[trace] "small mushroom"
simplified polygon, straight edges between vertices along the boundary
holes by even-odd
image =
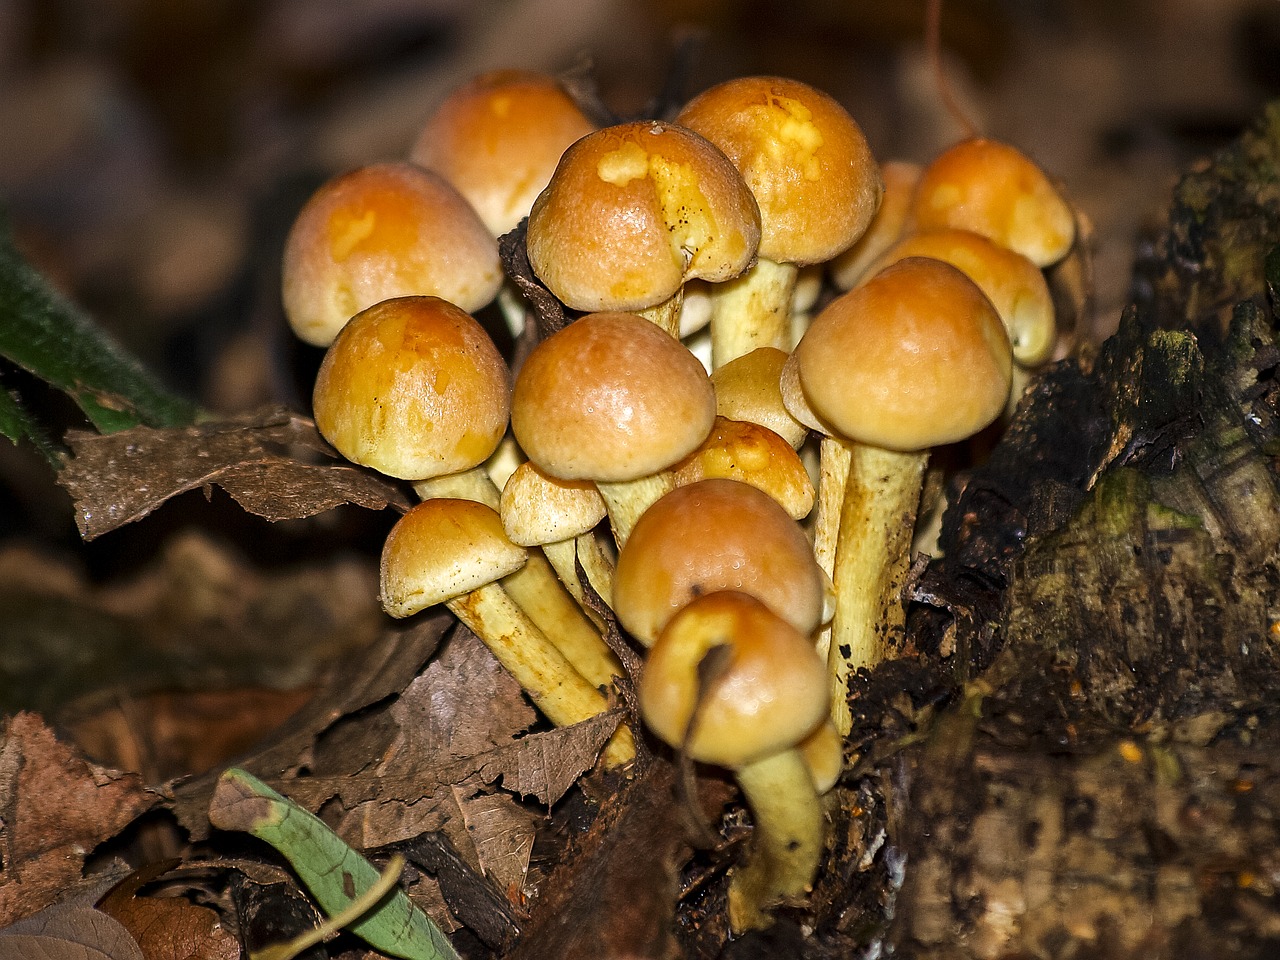
[[[832,259],[828,265],[828,272],[835,287],[843,292],[851,289],[867,275],[872,263],[908,232],[910,225],[910,213],[915,187],[924,168],[918,163],[899,160],[890,160],[881,164],[880,169],[884,189],[881,203],[864,234],[849,248]]]
[[[593,480],[604,498],[617,542],[622,545],[645,508],[673,486],[666,469],[696,448],[709,433],[715,416],[714,390],[705,369],[682,344],[636,314],[602,313],[584,316],[537,345],[521,368],[513,390],[511,424],[516,438],[531,461],[550,476],[566,480]]]
[[[723,82],[694,97],[681,111],[676,121],[703,135],[727,154],[750,188],[760,208],[761,234],[757,264],[740,278],[712,287],[712,369],[762,345],[787,349],[791,342],[791,305],[799,266],[827,261],[847,248],[865,231],[880,201],[881,185],[877,166],[860,127],[836,100],[806,83],[777,77],[746,77]]]
[[[506,539],[497,511],[472,500],[433,499],[415,505],[395,523],[383,547],[380,574],[380,598],[385,611],[396,618],[408,617],[436,604],[443,604],[483,641],[553,724],[565,726],[591,718],[608,708],[603,694],[585,679],[509,597],[499,582],[519,570],[526,563],[527,551]],[[605,749],[604,758],[611,766],[629,761],[635,753],[630,730],[620,726]]]
[[[808,427],[791,414],[784,403],[780,388],[782,370],[787,361],[788,353],[776,347],[759,347],[723,364],[712,372],[711,377],[716,393],[717,414],[730,419],[754,422],[768,428],[784,438],[794,448],[799,448],[808,434]]]
[[[670,618],[696,596],[720,590],[735,590],[755,596],[805,635],[811,634],[823,617],[825,583],[802,529],[773,498],[749,484],[729,479],[709,479],[679,487],[660,499],[642,516],[618,556],[612,605],[621,623],[643,646],[651,645]]]
[[[815,490],[799,454],[783,438],[766,427],[749,421],[734,420],[717,416],[711,432],[699,447],[670,469],[676,487],[707,479],[719,478],[737,480],[758,488],[776,500],[793,519],[800,520],[809,514],[814,504]]]
[[[642,719],[661,740],[694,760],[732,769],[755,822],[747,861],[733,869],[728,895],[730,924],[735,933],[769,925],[768,908],[807,894],[818,868],[824,844],[823,817],[815,781],[798,746],[824,725],[828,713],[825,671],[808,638],[752,596],[732,591],[709,593],[690,602],[665,626],[647,656],[638,688]]]
[[[326,348],[352,316],[383,300],[414,295],[438,296],[466,311],[478,310],[494,299],[503,280],[497,244],[466,200],[440,176],[407,163],[382,163],[363,167],[332,179],[318,189],[299,212],[286,240],[283,258],[282,295],[285,315],[296,336],[310,344]]]

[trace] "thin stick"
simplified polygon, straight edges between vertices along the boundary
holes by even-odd
[[[979,137],[980,130],[954,97],[943,68],[941,32],[942,0],[927,0],[925,19],[925,45],[941,102],[951,116],[964,131],[967,138]]]

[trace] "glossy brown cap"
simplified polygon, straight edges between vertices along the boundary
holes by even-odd
[[[715,415],[715,396],[709,377],[702,365],[683,345],[648,320],[630,313],[602,313],[583,316],[538,345],[521,367],[513,391],[511,419],[514,435],[530,460],[551,476],[572,480],[627,481],[657,473],[689,453],[708,435]]]
[[[711,432],[697,449],[670,468],[675,484],[679,486],[707,479],[721,478],[741,481],[762,490],[776,500],[792,518],[798,520],[808,515],[814,505],[815,490],[800,456],[788,442],[772,430],[750,421],[729,419],[717,416]]]
[[[495,297],[503,279],[496,241],[464,198],[440,176],[407,163],[385,163],[364,167],[328,181],[304,204],[287,237],[283,260],[282,292],[285,314],[297,337],[312,345],[327,346],[346,322],[358,312],[382,300],[411,295],[440,296],[469,312],[481,308]]]
[[[1004,408],[1009,396],[1012,358],[1008,338],[996,310],[973,281],[949,263],[915,256],[890,266],[859,287],[831,302],[816,318],[793,354],[802,391],[814,413],[842,437],[892,450],[915,451],[964,439],[993,421]]]
[[[314,419],[322,435],[347,459],[400,479],[418,480],[468,469],[482,463],[494,450],[505,432],[509,408],[509,375],[504,360],[482,327],[462,309],[436,297],[407,297],[384,301],[358,314],[344,328],[327,351],[317,376],[313,394]]]
[[[822,614],[824,590],[823,575],[803,530],[774,499],[752,486],[732,479],[708,479],[677,488],[654,503],[640,518],[619,554],[615,575],[613,606],[622,625],[640,642],[649,646],[674,614],[697,596],[720,590],[736,590],[753,595],[807,636],[818,626]]]
[[[608,127],[580,139],[565,152],[547,188],[536,198],[530,216],[526,243],[531,267],[552,292],[574,310],[594,311],[640,310],[669,300],[687,279],[727,280],[741,273],[754,262],[761,224],[754,198],[731,163],[709,141],[681,127],[654,121]]]
[[[829,691],[826,670],[810,639],[753,597],[736,591],[710,593],[693,600],[671,619],[647,654],[639,685],[641,715],[658,738],[698,760],[734,769],[799,744],[824,722],[829,713]]]
[[[738,168],[760,207],[762,228],[759,255],[774,261],[803,264],[827,261],[851,245],[865,231],[880,201],[881,185],[878,168],[860,127],[836,100],[806,83],[778,77],[745,77],[724,82],[699,94],[684,107],[676,120],[714,142]]]
[[[873,266],[873,273],[897,261],[914,256],[931,257],[954,265],[975,282],[995,307],[1008,333],[1015,363],[1028,367],[1043,363],[1051,355],[1056,339],[1055,311],[1051,293],[1042,271],[1026,257],[972,231],[952,229],[910,234],[889,248]]]
[[[923,171],[921,164],[905,161],[886,161],[880,168],[884,188],[882,201],[866,231],[852,246],[831,261],[828,272],[834,285],[841,290],[849,290],[865,276],[872,263],[902,237],[909,228],[910,214],[915,188]]]
[[[535,198],[547,184],[562,154],[573,143],[595,128],[555,78],[527,70],[499,70],[482,74],[450,93],[427,120],[412,149],[410,160],[441,175],[458,189],[496,237],[511,231],[529,212]]]
[[[380,563],[380,599],[385,612],[397,618],[407,617],[431,606],[459,597],[521,569],[527,560],[526,549],[513,544],[505,537],[499,516],[492,508],[474,501],[437,498],[417,504],[394,525],[385,542]]]
[[[791,415],[784,404],[780,387],[780,377],[789,354],[775,347],[762,347],[730,360],[712,372],[711,378],[716,390],[717,414],[730,419],[754,422],[770,429],[784,438],[794,448],[798,448],[808,434],[808,428]]]
[[[912,211],[915,230],[923,231],[950,228],[971,230],[1025,256],[1041,268],[1063,259],[1075,240],[1075,219],[1072,209],[1041,168],[1019,150],[1007,144],[981,137],[961,141],[934,159],[923,172],[915,190]]]

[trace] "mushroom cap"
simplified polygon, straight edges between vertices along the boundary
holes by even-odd
[[[484,504],[469,500],[437,498],[415,504],[391,529],[383,547],[380,566],[380,600],[386,613],[402,619],[429,607],[457,598],[519,570],[527,561],[527,550],[511,543],[504,534],[498,513]]]
[[[883,195],[881,203],[864,234],[849,248],[833,259],[829,266],[829,273],[835,286],[842,291],[850,289],[866,276],[872,263],[891,246],[900,239],[908,228],[911,207],[915,188],[923,171],[921,164],[907,161],[891,160],[883,163],[880,168],[883,185]]]
[[[753,422],[734,420],[717,416],[711,432],[699,447],[670,469],[675,483],[680,486],[711,478],[733,479],[752,485],[774,498],[793,519],[799,520],[808,515],[814,505],[815,491],[807,470],[793,447],[774,431]]]
[[[455,305],[435,297],[405,297],[380,302],[353,317],[326,352],[317,376],[313,394],[314,417],[321,434],[347,459],[400,479],[419,480],[468,469],[482,463],[494,451],[505,432],[509,407],[509,373],[500,353],[478,322]]]
[[[498,70],[482,74],[451,92],[427,120],[412,149],[410,160],[445,177],[471,204],[492,234],[499,236],[515,228],[529,212],[535,198],[547,184],[564,150],[595,127],[554,77],[526,70]]]
[[[539,344],[522,365],[514,386],[511,414],[512,432],[530,460],[551,476],[570,480],[627,481],[657,473],[692,451],[709,433],[715,416],[715,395],[708,374],[695,357],[680,343],[651,322],[633,314],[602,313],[583,316]]]
[[[730,419],[754,422],[770,429],[784,438],[794,448],[799,447],[806,437],[809,430],[786,409],[780,389],[780,378],[789,354],[777,348],[765,346],[730,360],[712,372],[711,377],[716,393],[717,414]]]
[[[571,309],[587,311],[639,310],[668,301],[687,279],[728,280],[753,264],[760,233],[759,212],[749,189],[722,152],[699,135],[672,124],[649,121],[608,127],[581,138],[565,151],[546,189],[537,198],[530,213],[526,242],[530,263],[536,275]]]
[[[572,539],[591,530],[605,518],[607,512],[605,502],[595,485],[587,480],[562,480],[549,475],[527,460],[514,470],[503,487],[500,499],[500,514],[506,535],[515,543],[526,546],[540,545]]]
[[[464,198],[440,176],[407,163],[383,163],[363,167],[330,180],[314,193],[299,213],[286,240],[283,261],[282,292],[285,314],[297,337],[312,345],[327,346],[347,321],[358,312],[382,300],[409,295],[439,296],[470,312],[486,305],[495,297],[503,279],[496,241]]]
[[[830,96],[803,82],[777,77],[747,77],[726,81],[701,93],[686,104],[676,120],[718,145],[735,165],[753,193],[760,208],[761,224],[760,256],[778,262],[803,264],[827,261],[851,245],[865,231],[880,201],[881,183],[877,166],[860,127],[840,104]]]
[[[1010,145],[984,138],[973,138],[959,142],[935,158],[923,171],[913,198],[912,213],[915,229],[923,232],[949,227],[974,231],[1026,256],[1041,268],[1063,259],[1075,240],[1075,218],[1071,207],[1044,173],[1029,157]]]
[[[829,717],[797,745],[814,782],[815,790],[818,794],[825,794],[835,786],[843,771],[843,740],[834,722]]]
[[[829,714],[829,689],[825,667],[809,638],[753,597],[733,590],[699,596],[671,619],[647,655],[638,688],[642,718],[660,739],[696,760],[735,769],[798,744],[822,724]]]
[[[640,642],[650,646],[673,615],[697,596],[721,590],[736,590],[753,595],[806,636],[816,629],[822,616],[824,596],[823,575],[803,530],[771,496],[750,485],[731,479],[708,479],[679,487],[660,498],[639,518],[619,555],[615,572],[613,607],[622,625]]]
[[[812,411],[839,435],[855,441],[897,451],[916,451],[964,439],[993,421],[1007,403],[1011,378],[1011,353],[1008,337],[994,307],[973,281],[951,265],[930,258],[912,257],[893,264],[858,288],[835,299],[815,319],[793,354],[800,385]]]
[[[1051,355],[1056,339],[1055,311],[1051,293],[1042,271],[1028,258],[981,235],[967,230],[943,229],[908,235],[888,249],[871,268],[871,274],[897,261],[913,256],[931,257],[949,263],[962,271],[975,282],[996,308],[1009,336],[1014,362],[1029,367],[1042,363]]]

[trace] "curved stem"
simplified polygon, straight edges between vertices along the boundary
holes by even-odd
[[[767,927],[771,921],[765,911],[780,902],[805,895],[809,891],[821,859],[824,843],[824,820],[821,805],[810,774],[799,749],[790,749],[740,768],[735,775],[755,821],[748,861],[733,872],[728,893],[730,927],[736,932]]]

